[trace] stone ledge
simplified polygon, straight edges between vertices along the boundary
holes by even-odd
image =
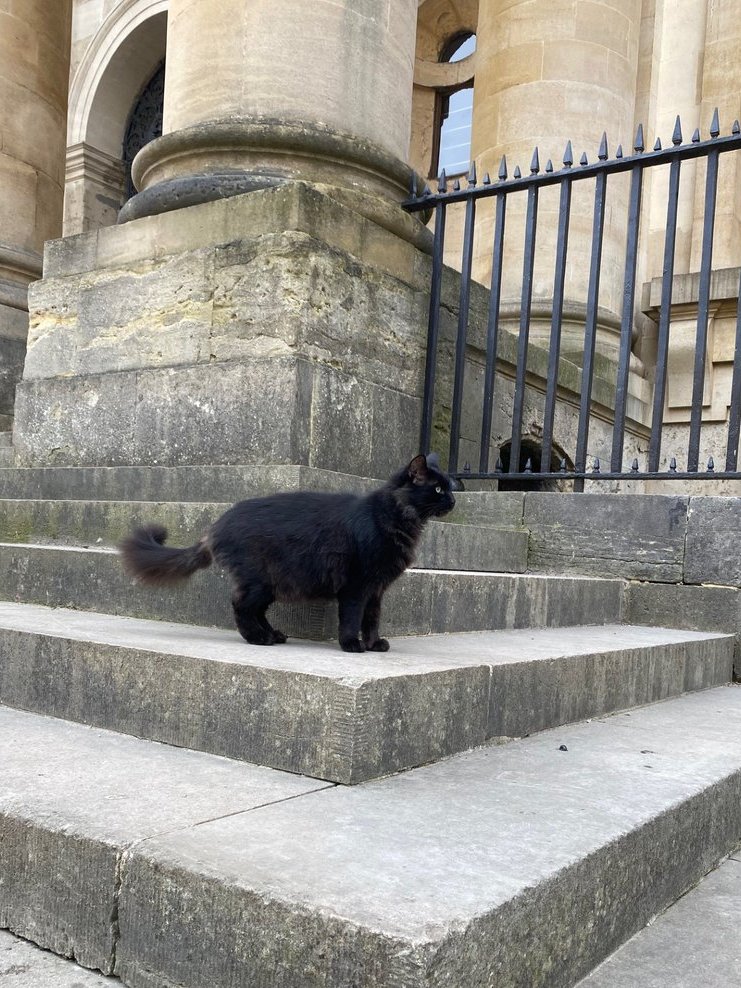
[[[734,640],[727,636],[631,627],[566,628],[559,631],[510,631],[395,639],[391,653],[348,656],[327,645],[296,642],[270,649],[247,645],[229,632],[0,602],[0,649],[5,657],[0,673],[0,704],[341,783],[354,784],[431,762],[497,738],[519,737],[589,717],[729,682]]]
[[[622,581],[583,577],[409,569],[389,590],[384,598],[381,628],[386,637],[392,636],[534,627],[561,627],[586,623],[603,624],[621,621]],[[5,543],[0,545],[0,598],[21,602],[228,628],[236,635],[230,603],[231,587],[224,571],[214,568],[197,574],[182,588],[143,588],[125,576],[116,553],[109,550]],[[292,637],[333,641],[337,633],[336,604],[274,604],[269,613],[270,620]]]

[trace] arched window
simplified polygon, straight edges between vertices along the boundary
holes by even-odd
[[[137,193],[131,176],[131,166],[136,155],[144,146],[162,135],[165,73],[165,64],[163,60],[134,103],[127,125],[123,143],[122,156],[125,172],[126,185],[124,202]]]
[[[438,92],[436,119],[436,143],[433,154],[431,174],[436,175],[444,169],[448,176],[467,172],[470,164],[471,132],[473,104],[473,80],[469,80],[458,88]],[[440,62],[454,63],[461,60],[472,54],[476,47],[476,36],[472,33],[464,33],[456,36],[446,44],[440,56]]]

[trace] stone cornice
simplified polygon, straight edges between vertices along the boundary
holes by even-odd
[[[67,149],[66,162],[66,183],[84,178],[89,178],[107,185],[117,185],[122,183],[124,178],[124,170],[122,161],[84,142],[72,146]]]

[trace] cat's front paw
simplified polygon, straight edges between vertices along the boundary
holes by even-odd
[[[366,650],[365,646],[358,638],[351,638],[351,639],[340,640],[340,646],[343,651],[349,652],[360,653]]]
[[[387,652],[390,648],[389,641],[383,638],[379,638],[371,644],[366,645],[366,649],[368,650],[380,652]]]

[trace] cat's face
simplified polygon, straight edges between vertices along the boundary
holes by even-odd
[[[452,492],[452,484],[450,478],[440,469],[435,455],[431,454],[426,457],[422,455],[415,457],[411,462],[408,469],[410,483],[409,500],[421,517],[426,518],[441,516],[451,512],[455,505],[455,498]]]

